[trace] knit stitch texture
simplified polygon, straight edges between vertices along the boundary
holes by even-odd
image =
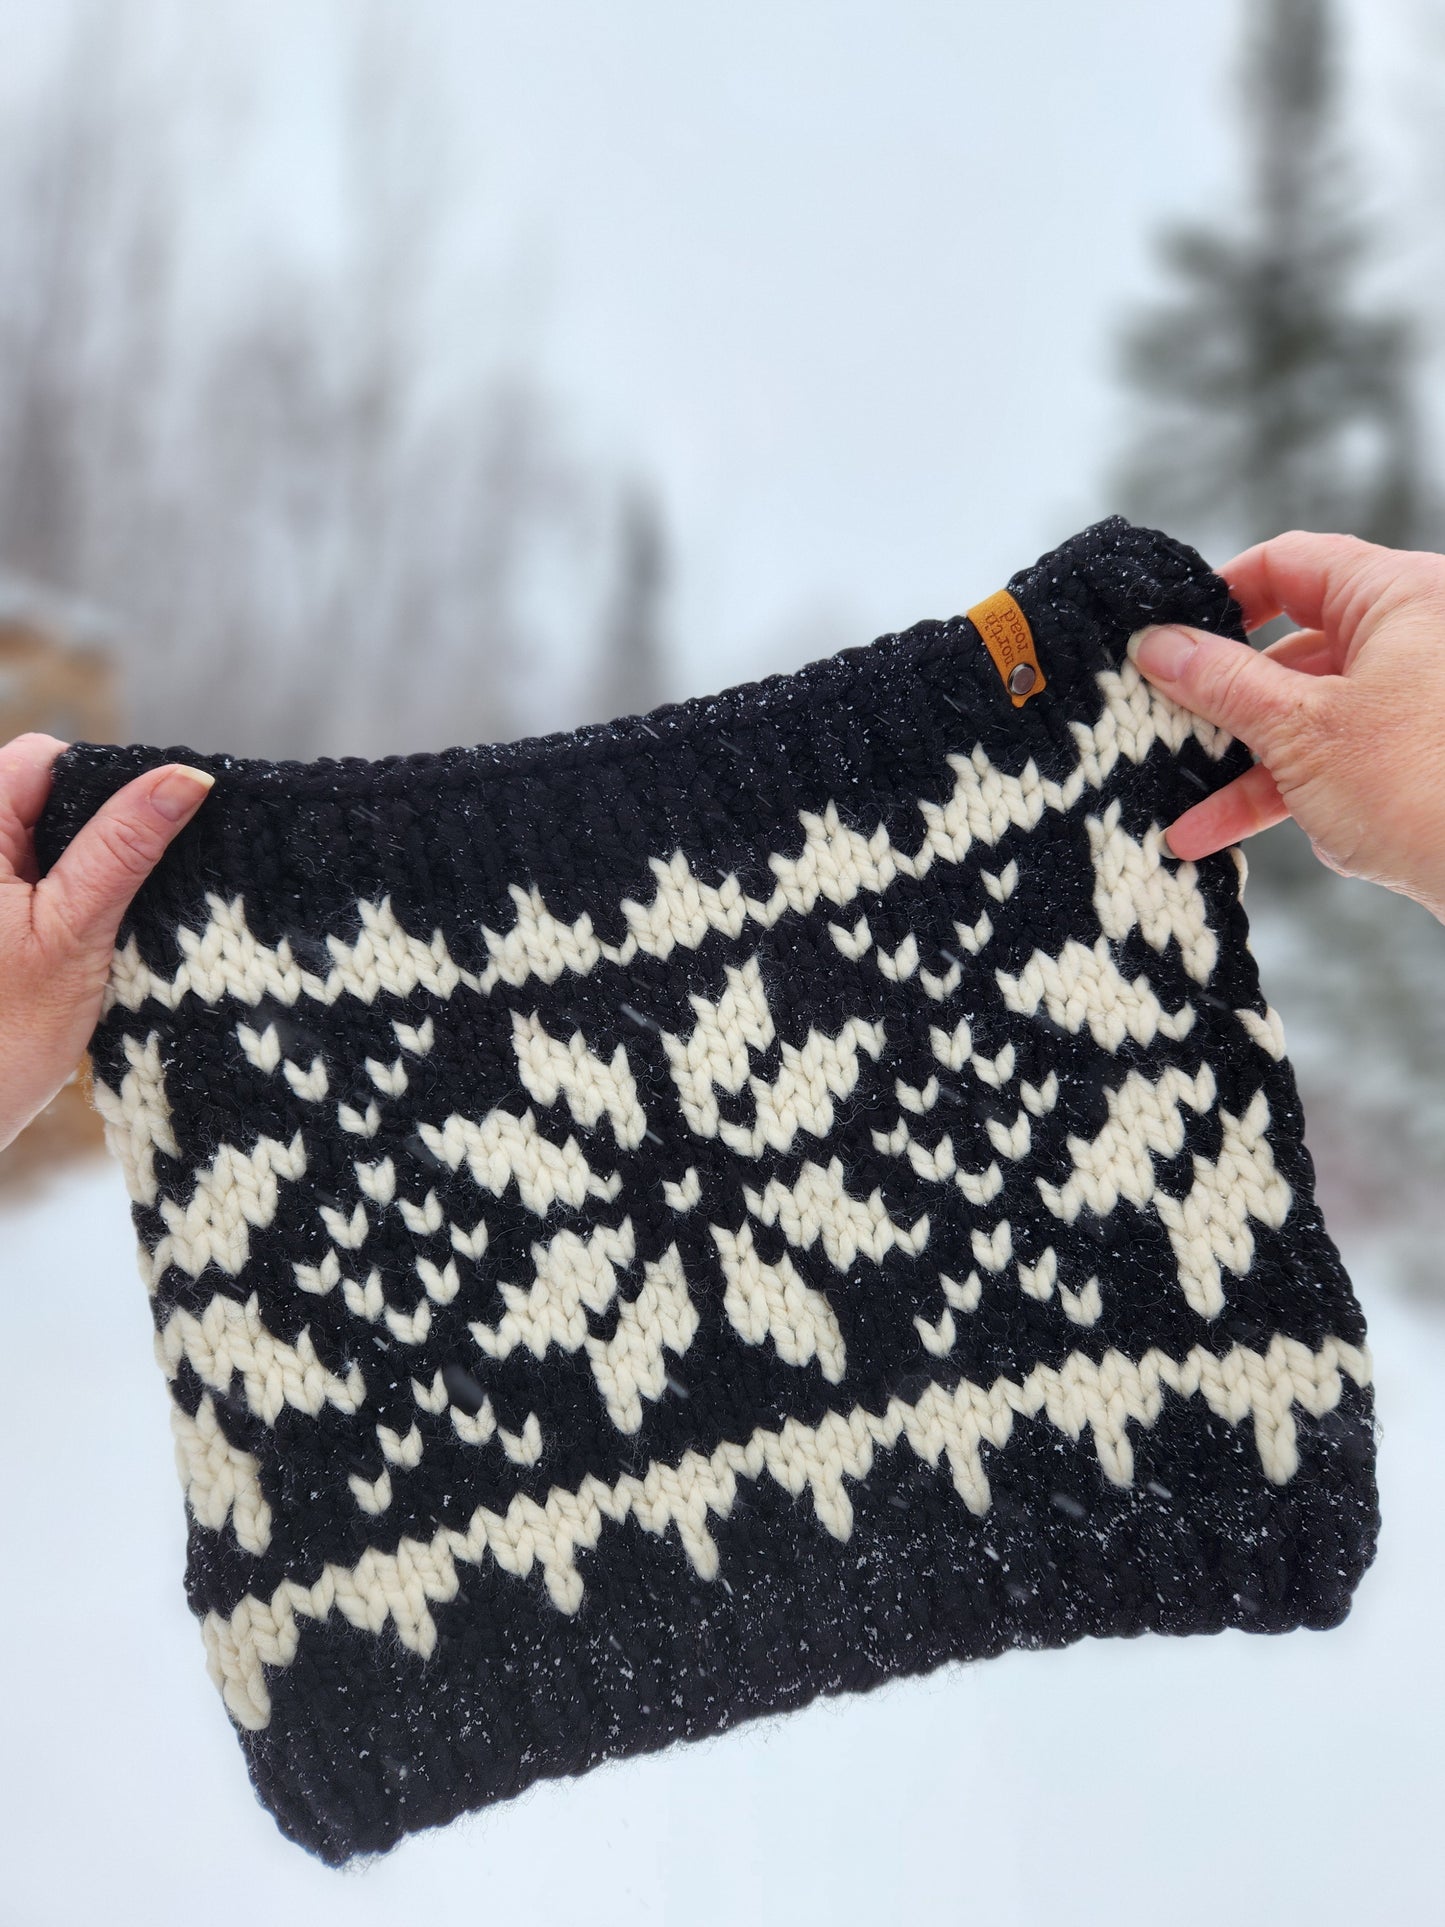
[[[1150,690],[1124,653],[1132,630],[1161,619],[1244,637],[1225,584],[1185,545],[1111,517],[1013,577],[1048,685],[1017,708],[969,620],[936,621],[721,695],[536,740],[386,758],[275,762],[152,747],[73,746],[59,758],[37,841],[44,870],[106,796],[143,769],[182,759],[217,781],[126,914],[93,1043],[95,1097],[128,1183],[188,1509],[186,1592],[258,1794],[288,1837],[335,1865],[555,1776],[948,1662],[1099,1636],[1334,1626],[1373,1555],[1378,1524],[1369,1361],[1361,1312],[1317,1206],[1296,1081],[1247,941],[1242,850],[1179,862],[1161,840],[1179,812],[1252,766],[1246,747]]]

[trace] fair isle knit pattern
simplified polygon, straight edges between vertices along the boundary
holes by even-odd
[[[610,724],[502,746],[304,764],[82,743],[61,755],[38,840],[44,869],[104,798],[144,768],[184,759],[218,780],[126,915],[93,1045],[95,1098],[128,1183],[189,1518],[186,1592],[258,1794],[288,1836],[334,1865],[558,1775],[949,1662],[1097,1636],[1334,1626],[1373,1555],[1378,1522],[1369,1360],[1360,1310],[1317,1206],[1295,1079],[1247,941],[1242,850],[1178,861],[1161,836],[1181,810],[1251,767],[1245,747],[1152,691],[1124,653],[1133,629],[1166,618],[1244,638],[1229,592],[1192,549],[1111,517],[1012,579],[1048,682],[1016,707],[970,620],[928,622],[795,672]]]

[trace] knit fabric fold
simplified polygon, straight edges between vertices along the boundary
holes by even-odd
[[[1295,1076],[1248,943],[1243,850],[1180,862],[1161,840],[1176,815],[1252,766],[1247,748],[1149,688],[1124,652],[1133,629],[1167,619],[1245,639],[1225,583],[1187,546],[1110,517],[1011,579],[1045,682],[1020,705],[969,618],[925,623],[797,671],[616,722],[506,745],[307,763],[78,743],[61,754],[36,839],[43,872],[103,800],[140,771],[177,759],[213,772],[216,786],[127,911],[93,1041],[94,1095],[127,1183],[188,1512],[186,1593],[257,1793],[288,1838],[335,1865],[554,1777],[949,1662],[1098,1636],[1334,1626],[1373,1556],[1378,1525],[1370,1368],[1362,1316],[1317,1204]]]

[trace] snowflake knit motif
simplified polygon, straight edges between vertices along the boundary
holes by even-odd
[[[1012,578],[1004,621],[934,620],[786,674],[626,719],[505,745],[304,763],[79,743],[60,755],[37,840],[44,871],[103,800],[140,771],[177,759],[211,771],[216,786],[137,895],[121,927],[92,1049],[94,1099],[125,1175],[188,1512],[187,1597],[257,1794],[288,1837],[334,1866],[554,1777],[949,1662],[1103,1636],[1334,1626],[1373,1556],[1378,1526],[1370,1365],[1361,1311],[1317,1205],[1296,1080],[1248,943],[1242,849],[1179,861],[1162,836],[1179,812],[1251,767],[1245,746],[1152,690],[1125,654],[1130,632],[1163,619],[1246,639],[1226,586],[1192,549],[1114,516]]]

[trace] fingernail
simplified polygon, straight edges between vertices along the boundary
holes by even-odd
[[[1126,652],[1144,675],[1163,681],[1175,681],[1182,674],[1197,645],[1194,637],[1186,630],[1175,627],[1145,627],[1130,636]]]
[[[188,765],[175,765],[170,768],[150,792],[149,802],[164,819],[173,822],[180,821],[195,809],[213,785],[215,779],[212,775]]]

